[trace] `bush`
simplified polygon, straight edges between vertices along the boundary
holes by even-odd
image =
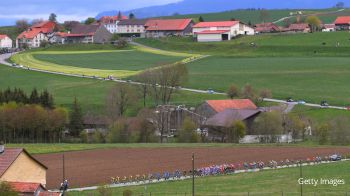
[[[7,182],[0,182],[0,193],[1,193],[0,195],[12,196],[16,196],[18,195]]]
[[[196,126],[194,122],[191,119],[187,118],[184,121],[181,129],[178,133],[177,137],[177,142],[182,143],[196,143],[200,142],[200,137],[197,133],[196,130]]]

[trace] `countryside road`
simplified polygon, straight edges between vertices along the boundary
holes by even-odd
[[[107,80],[104,78],[92,76],[85,76],[77,74],[69,74],[61,72],[56,72],[38,69],[28,67],[20,65],[14,66],[10,63],[7,62],[6,59],[10,58],[12,54],[4,54],[0,55],[0,64],[6,65],[14,68],[26,70],[30,71],[34,71],[52,74],[59,75],[61,75],[73,77],[86,78],[100,80]],[[264,97],[263,101],[268,102],[280,103],[285,104],[289,107],[284,111],[287,113],[291,111],[294,107],[294,106],[298,104],[297,102],[288,102],[284,100],[265,98]],[[302,104],[309,107],[322,108],[327,108],[341,110],[349,110],[345,107],[333,106],[330,106],[324,107],[319,104],[309,103]],[[113,81],[119,83],[124,83],[134,85],[145,85],[150,86],[153,84],[149,84],[138,82],[127,80],[113,79],[109,81]],[[192,92],[197,93],[208,94],[208,90],[203,90],[187,88],[180,88],[170,87],[168,88],[173,88],[178,90]],[[213,92],[209,94],[224,95],[226,95],[226,93],[218,92]],[[200,60],[198,59],[193,59],[196,60]]]

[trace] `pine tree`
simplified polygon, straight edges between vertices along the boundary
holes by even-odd
[[[132,13],[129,14],[129,19],[135,19],[135,15]]]
[[[202,16],[199,17],[199,22],[204,22],[204,20]]]
[[[79,136],[81,131],[82,131],[84,127],[83,126],[83,117],[81,108],[77,100],[77,98],[75,98],[74,101],[71,112],[70,111],[69,120],[69,126],[70,132],[72,136],[77,137]]]
[[[120,10],[118,13],[118,20],[121,20],[122,18],[122,14]]]
[[[40,102],[40,98],[38,92],[36,88],[34,88],[31,93],[29,100],[29,103],[32,104],[39,104]]]

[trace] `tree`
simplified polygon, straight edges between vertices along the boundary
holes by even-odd
[[[136,18],[134,14],[132,13],[129,14],[129,19],[135,19]]]
[[[317,16],[308,16],[306,19],[306,23],[308,23],[310,25],[311,29],[312,32],[316,32],[320,27],[322,22],[321,21]]]
[[[16,29],[17,33],[20,33],[28,29],[29,27],[29,25],[28,20],[24,19],[20,19],[22,20],[17,20],[16,23]]]
[[[292,113],[290,113],[288,114],[283,116],[283,123],[284,129],[286,134],[291,134],[294,141],[303,134],[305,128],[305,124],[300,118],[300,117]]]
[[[325,123],[317,127],[316,132],[316,133],[318,139],[318,143],[321,145],[327,144],[327,143],[329,139],[329,128],[330,130],[329,124]]]
[[[122,119],[117,120],[109,129],[106,139],[108,143],[128,143],[130,140],[131,135],[128,129],[128,125],[126,121],[127,120],[120,118]]]
[[[178,131],[177,138],[177,142],[182,143],[197,143],[200,141],[200,137],[199,136],[196,132],[196,126],[194,122],[189,118],[185,118],[182,125],[181,130]]]
[[[269,12],[267,11],[269,10],[262,9],[260,12],[260,21],[263,23],[267,22],[269,20],[270,16]]]
[[[343,2],[340,2],[336,3],[335,7],[338,9],[343,9],[345,7],[345,3]]]
[[[265,143],[273,143],[277,141],[277,135],[281,134],[282,130],[283,130],[282,123],[282,114],[276,111],[272,111],[274,112],[268,112],[264,113],[257,117],[254,123],[253,128],[256,134],[261,135],[260,140],[260,142]]]
[[[246,99],[249,99],[255,101],[257,97],[255,92],[251,85],[250,84],[246,84],[243,88],[242,91],[241,96]]]
[[[119,40],[120,38],[119,34],[115,33],[113,33],[111,39],[112,42]]]
[[[236,87],[233,83],[232,86],[231,84],[227,92],[227,96],[231,99],[235,99],[234,98],[239,96],[239,91],[237,87],[237,85]]]
[[[115,120],[123,116],[128,108],[133,105],[137,102],[137,97],[135,91],[134,93],[134,88],[131,88],[130,86],[122,84],[117,84],[109,90],[109,91],[106,98],[106,103],[107,111],[112,120]]]
[[[204,22],[205,21],[203,17],[201,15],[199,18],[199,22]]]
[[[5,182],[0,182],[0,191],[1,195],[12,196],[16,196],[19,194],[17,193],[16,193],[10,185],[9,183],[8,185],[8,183],[4,181]]]
[[[182,63],[177,63],[173,65],[168,65],[160,66],[159,68],[145,71],[141,73],[138,77],[142,79],[142,83],[143,82],[149,85],[150,89],[150,93],[153,98],[156,105],[169,103],[171,99],[173,94],[177,88],[181,86],[187,81],[188,73],[187,67]]]
[[[95,22],[97,20],[94,18],[90,17],[86,19],[84,23],[87,25],[89,25]]]
[[[80,133],[83,129],[84,128],[83,123],[83,117],[81,107],[78,102],[77,98],[75,97],[73,104],[72,109],[69,116],[70,117],[69,122],[69,126],[70,134],[75,137],[78,137]]]
[[[138,130],[139,134],[138,142],[142,143],[146,143],[158,141],[157,140],[155,133],[156,128],[155,127],[150,121],[149,119],[152,115],[151,113],[154,111],[147,109],[143,109],[137,114],[138,124],[136,130]]]
[[[40,102],[40,98],[38,92],[36,88],[34,88],[31,93],[29,100],[30,103],[33,104],[39,104]]]
[[[239,121],[234,121],[226,131],[226,141],[230,143],[239,143],[239,140],[245,136],[246,131],[246,127],[244,123],[245,122]]]
[[[40,101],[41,105],[45,107],[46,108],[52,108],[54,107],[54,103],[53,96],[46,90],[45,90],[41,93],[40,97]]]
[[[119,11],[118,14],[118,20],[121,20],[123,17],[121,11]]]
[[[260,98],[272,98],[272,94],[271,90],[267,89],[262,89],[259,94]]]
[[[55,13],[51,13],[49,17],[49,21],[53,22],[57,22],[57,15]]]
[[[331,143],[334,145],[349,145],[350,143],[350,123],[348,118],[344,116],[342,116],[340,117],[335,118],[328,124],[330,124],[330,128],[332,132],[330,134],[331,139]]]

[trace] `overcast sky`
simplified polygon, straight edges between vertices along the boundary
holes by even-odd
[[[31,20],[31,19],[40,18],[46,19],[50,13],[57,13],[59,22],[66,20],[82,20],[88,17],[95,17],[99,12],[113,10],[122,10],[124,11],[132,9],[148,6],[165,4],[182,1],[180,0],[61,0],[57,1],[51,0],[1,0],[0,13],[0,26],[7,25],[17,19],[25,18]]]

